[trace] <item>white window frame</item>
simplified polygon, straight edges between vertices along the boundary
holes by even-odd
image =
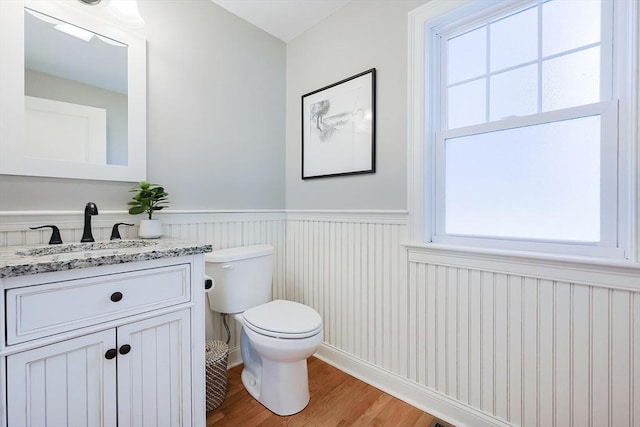
[[[438,40],[432,35],[436,28],[455,24],[462,19],[468,19],[469,13],[482,10],[484,21],[487,12],[497,16],[530,4],[531,0],[511,0],[499,2],[483,0],[434,0],[409,13],[408,96],[408,176],[409,240],[410,246],[452,249],[461,249],[482,252],[531,252],[564,257],[597,257],[638,262],[638,199],[636,195],[638,155],[638,78],[634,73],[638,63],[638,19],[639,8],[636,2],[616,2],[613,14],[614,41],[613,50],[612,98],[617,101],[596,103],[584,108],[600,110],[607,116],[617,107],[618,118],[617,127],[618,145],[616,154],[617,168],[617,193],[613,195],[615,207],[614,222],[616,242],[604,242],[600,245],[586,245],[560,242],[556,243],[501,239],[467,238],[448,236],[442,240],[442,230],[437,230],[437,216],[443,213],[436,209],[437,184],[439,171],[437,145],[432,139],[439,125],[441,106],[437,95],[440,69],[440,62],[429,60],[439,53]],[[613,225],[609,222],[604,226],[609,228]],[[607,48],[603,39],[603,51]]]

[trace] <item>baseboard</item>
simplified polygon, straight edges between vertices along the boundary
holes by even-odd
[[[408,380],[353,356],[327,344],[323,343],[316,353],[316,357],[333,366],[409,404],[458,427],[470,426],[477,427],[512,427],[512,425],[466,405],[449,397]]]
[[[314,356],[352,376],[373,386],[405,402],[457,427],[513,427],[512,425],[457,401],[449,397],[408,380],[353,356],[325,343],[323,343]],[[228,369],[232,368],[242,363],[240,347],[230,348],[228,359]]]

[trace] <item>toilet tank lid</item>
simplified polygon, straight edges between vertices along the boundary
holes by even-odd
[[[259,257],[273,254],[274,248],[270,245],[263,244],[259,245],[254,245],[216,250],[205,254],[205,262],[214,262],[219,263],[228,262]]]

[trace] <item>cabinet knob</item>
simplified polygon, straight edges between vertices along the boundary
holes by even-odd
[[[116,302],[122,300],[123,296],[124,295],[120,292],[115,292],[110,296],[111,301]]]
[[[124,355],[130,352],[131,348],[131,346],[127,344],[120,346],[119,353],[123,355]]]
[[[106,351],[105,356],[106,359],[110,360],[116,357],[117,356],[117,352],[116,349],[110,349]]]

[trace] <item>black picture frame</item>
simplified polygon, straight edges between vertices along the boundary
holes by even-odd
[[[302,159],[301,176],[303,180],[318,178],[375,173],[376,107],[376,69],[373,68],[301,96],[302,104]]]

